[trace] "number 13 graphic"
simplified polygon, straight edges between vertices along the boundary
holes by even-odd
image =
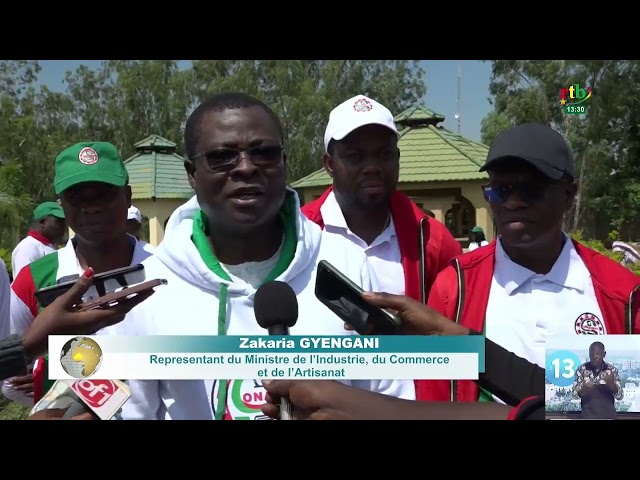
[[[567,387],[572,385],[575,379],[576,371],[580,364],[580,360],[577,355],[570,351],[565,350],[563,351],[556,351],[548,352],[546,360],[546,378],[548,382],[554,385],[562,387]]]

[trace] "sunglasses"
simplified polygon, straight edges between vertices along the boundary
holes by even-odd
[[[521,200],[528,204],[533,204],[539,201],[545,197],[550,184],[532,183],[522,183],[520,184],[499,185],[491,184],[483,185],[482,188],[485,200],[492,204],[501,204],[508,200],[511,195],[515,193]]]
[[[226,148],[213,150],[194,155],[191,159],[194,160],[200,157],[204,157],[210,169],[216,171],[232,171],[240,162],[240,157],[243,152],[247,152],[250,160],[255,166],[265,168],[277,165],[284,159],[284,150],[282,146],[257,146],[244,149],[232,149]]]

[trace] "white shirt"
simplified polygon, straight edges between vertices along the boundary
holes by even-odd
[[[44,256],[55,251],[56,251],[54,245],[50,243],[46,244],[32,236],[28,235],[15,247],[12,253],[12,267],[13,277],[15,278],[23,267]]]
[[[612,252],[619,253],[623,253],[624,257],[621,263],[624,265],[634,264],[640,261],[640,254],[633,247],[623,242],[617,241],[612,243]]]
[[[25,289],[14,282],[11,289],[10,318],[10,333],[22,335],[30,326],[35,318],[34,314],[29,307],[29,299],[20,297],[32,295],[31,290]],[[58,265],[56,276],[57,281],[65,277],[82,275],[84,271],[80,265],[71,238],[65,246],[57,251],[58,257]],[[145,242],[136,241],[131,264],[135,266],[153,254],[153,247]],[[21,392],[14,390],[9,382],[5,381],[2,387],[2,392],[4,396],[12,400],[29,406],[33,406],[33,398],[24,396]]]
[[[468,247],[468,251],[472,251],[478,248],[488,245],[489,243],[485,240],[486,241],[482,241],[480,245],[476,242],[470,242]]]
[[[66,245],[58,251],[58,270],[56,279],[59,280],[65,277],[73,275],[83,275],[84,269],[81,265],[78,259],[71,238]],[[133,254],[130,266],[141,264],[146,259],[153,255],[154,247],[148,243],[137,239],[136,237],[129,235],[130,238],[135,241]]]
[[[326,199],[321,208],[321,213],[325,227],[325,232],[330,235],[339,236],[356,245],[364,251],[367,257],[380,291],[400,295],[405,295],[405,282],[400,249],[393,219],[391,218],[386,229],[369,245],[363,240],[350,230],[333,192],[331,192]]]
[[[486,314],[486,337],[517,355],[545,368],[545,351],[547,339],[552,336],[586,333],[607,334],[595,293],[590,274],[567,235],[565,244],[558,258],[549,273],[545,275],[537,274],[513,262],[503,249],[500,240],[496,244],[495,267]]]
[[[283,245],[283,241],[276,253],[269,259],[259,262],[248,262],[236,265],[221,264],[223,268],[229,275],[231,279],[235,281],[239,279],[252,286],[253,288],[258,289],[267,277],[275,267],[280,257]]]

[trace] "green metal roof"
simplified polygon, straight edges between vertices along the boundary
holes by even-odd
[[[183,164],[184,158],[176,153],[176,144],[157,135],[153,135],[135,144],[136,154],[124,162],[129,174],[134,200],[139,199],[182,199],[191,198],[194,193],[188,182],[186,173]]]
[[[487,179],[487,175],[478,171],[484,163],[489,150],[488,146],[465,138],[438,125],[445,117],[422,106],[417,106],[408,109],[396,116],[395,120],[400,130],[400,138],[398,144],[401,153],[399,181],[404,183],[413,182],[437,182],[475,180]],[[324,187],[332,184],[331,178],[321,169],[293,183],[292,188]]]

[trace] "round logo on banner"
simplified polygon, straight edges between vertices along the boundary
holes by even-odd
[[[86,165],[91,165],[97,163],[98,159],[98,154],[93,148],[89,147],[84,147],[80,152],[78,157],[80,162]]]
[[[355,111],[360,112],[366,112],[372,110],[373,106],[372,105],[368,100],[364,99],[360,99],[355,102],[353,107]]]
[[[602,335],[606,334],[603,322],[594,314],[586,312],[580,315],[576,320],[574,326],[576,334],[597,335]]]
[[[60,361],[62,367],[68,375],[78,379],[82,379],[90,377],[96,373],[100,367],[103,359],[103,352],[97,342],[91,338],[78,336],[66,342],[63,347],[60,353]]]
[[[575,380],[577,370],[581,363],[579,357],[573,352],[566,350],[560,350],[548,354],[546,360],[546,379],[552,384],[561,387],[567,387],[572,385]]]
[[[226,409],[224,417],[227,420],[270,420],[270,418],[264,415],[260,408],[265,402],[266,393],[260,380],[232,380],[228,382]],[[211,399],[212,409],[215,417],[217,411],[220,381],[216,380],[213,385]]]

